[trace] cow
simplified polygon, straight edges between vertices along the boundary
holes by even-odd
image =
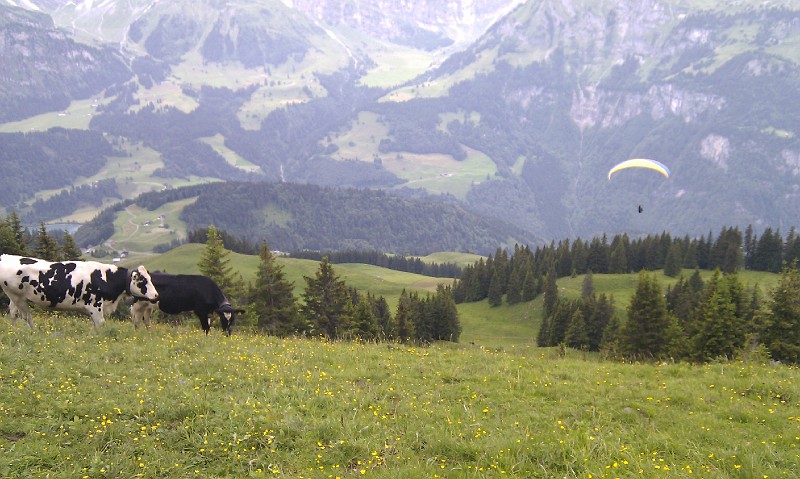
[[[34,327],[28,302],[54,310],[82,312],[89,315],[96,330],[106,322],[104,314],[114,312],[123,297],[131,296],[149,301],[158,300],[158,294],[147,271],[144,266],[132,269],[91,261],[76,261],[52,262],[31,257],[3,254],[0,257],[0,286],[10,300],[9,310],[11,317],[15,319],[22,316],[30,327]]]
[[[159,292],[159,299],[157,303],[135,300],[131,308],[131,314],[134,325],[138,327],[143,322],[149,329],[151,316],[156,306],[163,312],[169,314],[177,314],[183,312],[193,311],[200,321],[202,328],[208,335],[210,331],[209,314],[215,311],[219,316],[223,331],[229,335],[236,318],[236,314],[244,313],[244,309],[237,309],[233,308],[217,283],[207,276],[182,274],[176,275],[160,272],[152,272],[151,276],[154,284]]]

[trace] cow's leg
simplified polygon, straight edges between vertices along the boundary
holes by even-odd
[[[149,328],[150,326],[149,319],[149,315],[150,309],[148,306],[148,304],[143,301],[137,301],[132,304],[130,308],[132,321],[136,330],[144,321],[146,327]]]
[[[25,298],[10,299],[9,308],[9,313],[12,318],[16,321],[20,316],[23,317],[30,328],[34,328],[32,317],[29,306]]]
[[[151,325],[151,321],[152,315],[156,307],[154,304],[147,304],[147,306],[144,310],[143,318],[142,318],[147,329],[150,329]]]
[[[207,336],[210,332],[210,327],[208,315],[196,312],[196,314],[199,318],[200,319],[201,325]]]

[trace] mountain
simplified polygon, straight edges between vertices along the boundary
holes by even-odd
[[[49,145],[106,157],[105,166],[94,161],[79,179],[61,177],[38,190],[27,186],[1,206],[23,210],[71,185],[79,187],[114,178],[117,187],[96,190],[105,204],[153,190],[212,181],[280,182],[391,190],[414,189],[449,197],[476,214],[509,222],[535,238],[550,239],[626,232],[634,236],[664,231],[695,236],[728,225],[787,228],[796,222],[800,196],[800,98],[800,9],[795,2],[745,0],[726,6],[695,0],[601,2],[573,0],[410,2],[406,11],[385,0],[255,1],[245,4],[220,0],[66,2],[27,0],[24,9],[3,6],[5,42],[16,41],[14,52],[45,43],[34,63],[18,52],[15,61],[35,79],[38,71],[65,71],[64,82],[55,75],[34,90],[67,100],[51,103],[50,112],[19,110],[14,87],[25,79],[0,74],[1,111],[20,111],[0,125],[0,147],[25,145],[18,135],[36,130],[34,158],[59,157]],[[616,162],[635,157],[658,159],[673,170],[669,180],[641,171],[627,171],[608,181],[606,173]],[[75,212],[60,219],[85,221],[98,211],[94,204],[76,202]],[[53,127],[96,132],[88,144]],[[70,55],[96,59],[97,64],[65,65]],[[27,170],[50,171],[43,162]],[[92,88],[76,88],[91,79]]]
[[[515,244],[536,244],[537,239],[520,228],[467,211],[450,197],[423,197],[408,192],[390,193],[376,190],[322,187],[314,185],[226,182],[153,192],[142,195],[135,201],[126,203],[124,211],[129,223],[137,227],[127,235],[134,243],[148,237],[156,237],[172,228],[173,221],[185,224],[187,230],[194,231],[211,224],[255,246],[267,238],[270,247],[284,251],[315,250],[331,251],[348,250],[387,251],[414,255],[440,251],[459,251],[490,255],[500,245],[511,248]],[[78,229],[74,237],[80,244],[97,244],[108,238],[108,231],[114,229],[117,206]],[[133,211],[136,207],[145,209],[144,215],[155,220],[139,225]],[[171,210],[179,203],[184,205],[176,217],[168,218],[164,212]],[[175,234],[162,239],[180,239]],[[157,250],[169,245],[159,244]]]
[[[106,46],[93,47],[76,42],[65,32],[56,28],[51,18],[47,15],[19,8],[0,6],[0,62],[3,66],[0,78],[0,122],[17,120],[49,111],[65,110],[74,99],[90,97],[118,83],[125,82],[131,77],[131,73],[116,51]]]

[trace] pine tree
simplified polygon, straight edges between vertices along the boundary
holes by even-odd
[[[513,268],[508,280],[508,283],[506,293],[506,302],[510,305],[516,304],[522,301],[522,292],[524,281],[524,270],[521,264]]]
[[[63,238],[63,243],[60,248],[61,252],[60,257],[64,260],[68,261],[81,260],[82,253],[75,243],[73,237],[69,233],[65,231]]]
[[[603,331],[602,337],[601,337],[599,349],[606,355],[615,356],[619,351],[619,345],[621,325],[617,315],[612,315],[609,321]]]
[[[462,330],[459,319],[456,305],[451,294],[450,289],[440,284],[437,288],[436,293],[427,301],[428,307],[429,319],[433,321],[433,339],[437,340],[446,341],[458,342]]]
[[[537,336],[537,347],[547,347],[554,346],[552,339],[552,327],[551,322],[549,316],[545,316],[542,321]]]
[[[496,269],[492,276],[488,291],[488,302],[490,306],[495,307],[502,305],[502,283],[503,281],[501,277],[502,274]]]
[[[395,318],[396,329],[394,337],[401,342],[406,342],[412,340],[415,336],[413,310],[410,297],[409,296],[405,289],[402,290],[397,306]]]
[[[588,349],[589,337],[587,330],[584,311],[582,307],[577,307],[573,313],[565,333],[564,343],[568,346],[577,349]]]
[[[350,319],[350,324],[348,332],[358,338],[364,340],[377,340],[380,329],[377,319],[373,312],[369,299],[363,297],[360,301],[350,306],[351,311],[349,315]]]
[[[551,265],[546,275],[544,291],[544,312],[545,316],[551,316],[553,313],[558,300],[558,291],[556,279],[556,272],[554,266]]]
[[[307,284],[303,294],[304,304],[301,310],[304,317],[311,324],[322,334],[331,339],[336,339],[347,330],[349,306],[352,302],[347,286],[336,274],[327,257],[324,257],[320,263],[319,267],[313,278],[306,276],[304,278]]]
[[[390,312],[388,304],[385,297],[381,296],[376,298],[368,293],[367,298],[371,307],[380,329],[380,337],[383,339],[394,337],[395,331],[395,324]]]
[[[532,301],[538,294],[537,283],[536,279],[535,274],[531,268],[528,268],[525,277],[523,284],[522,291],[522,295],[521,300],[524,302]]]
[[[224,248],[222,237],[219,231],[212,224],[208,228],[208,234],[205,247],[198,262],[198,268],[202,274],[214,280],[228,297],[237,297],[241,295],[240,289],[243,285],[237,283],[236,279],[233,274],[233,268],[229,265],[230,261],[227,256],[231,253]]]
[[[664,262],[664,275],[671,277],[676,277],[680,274],[682,267],[682,257],[683,251],[680,243],[674,241],[670,246]]]
[[[581,294],[581,298],[584,299],[591,297],[594,293],[594,288],[592,271],[590,269],[586,274],[583,280],[582,285]]]
[[[609,256],[609,273],[618,274],[623,274],[628,273],[629,267],[627,257],[627,237],[625,236],[619,239],[615,238],[612,242],[611,249]]]
[[[248,294],[251,304],[248,313],[255,317],[254,323],[261,329],[273,335],[286,336],[295,333],[300,327],[296,302],[293,293],[294,284],[286,280],[283,268],[276,260],[265,240],[262,244],[259,254],[260,262],[256,274],[255,282],[251,286]]]
[[[41,222],[39,227],[38,234],[36,238],[36,247],[33,254],[38,258],[50,261],[58,261],[60,257],[59,249],[56,241],[49,235],[43,222]]]
[[[30,238],[30,232],[22,224],[21,220],[15,211],[12,211],[6,219],[8,225],[14,237],[16,244],[19,248],[19,251],[11,254],[25,255],[28,254],[28,249],[27,245]]]
[[[734,273],[723,278],[718,269],[707,283],[703,297],[695,309],[692,329],[690,357],[695,360],[704,361],[719,357],[731,357],[744,346],[746,337],[742,305],[742,289]]]
[[[627,310],[627,320],[622,327],[620,333],[620,347],[627,356],[640,358],[645,357],[659,358],[670,354],[669,349],[675,338],[677,324],[666,309],[666,303],[659,283],[655,276],[643,270],[639,275],[636,289]]]
[[[800,274],[796,261],[790,266],[785,266],[782,270],[778,284],[772,292],[772,297],[768,304],[767,320],[762,336],[762,340],[769,350],[773,359],[785,362],[800,363]]]

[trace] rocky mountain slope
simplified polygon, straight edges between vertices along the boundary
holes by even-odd
[[[413,2],[354,1],[259,0],[245,4],[224,1],[124,2],[64,2],[28,0],[26,10],[2,8],[7,26],[2,33],[24,77],[0,76],[3,110],[26,121],[0,124],[0,133],[58,126],[96,130],[116,149],[108,164],[131,165],[128,180],[118,183],[122,197],[151,188],[215,179],[293,182],[392,189],[417,189],[446,194],[477,213],[506,220],[543,240],[625,231],[632,235],[664,231],[697,235],[725,226],[749,224],[789,229],[800,210],[800,97],[800,7],[788,0],[768,2],[744,1],[722,7],[698,0],[633,0],[622,2],[568,0]],[[50,70],[71,81],[37,84],[63,99],[44,116],[19,108],[35,95],[16,97],[15,86]],[[673,170],[668,180],[639,171],[605,178],[614,163],[633,157],[655,158]],[[76,98],[103,97],[84,124],[68,123],[56,113],[74,108]],[[52,40],[46,56],[33,60],[23,53]],[[93,181],[114,176],[119,167],[88,171]],[[36,147],[46,149],[49,134],[42,130]]]

